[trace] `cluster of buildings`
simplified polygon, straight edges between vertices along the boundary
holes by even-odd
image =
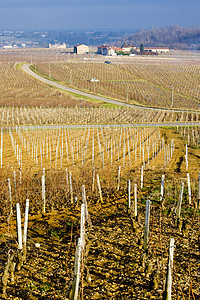
[[[140,52],[141,51],[140,47],[137,47],[131,44],[124,43],[121,47],[116,47],[114,46],[112,47],[108,45],[102,45],[97,47],[97,54],[109,56],[114,56],[119,54],[130,55],[136,53],[136,54]],[[143,52],[147,53],[154,53],[158,54],[163,53],[167,53],[169,52],[169,48],[167,47],[144,47],[143,50]],[[84,54],[89,53],[89,47],[83,44],[79,44],[75,46],[74,47],[74,53],[79,54]]]
[[[53,44],[49,43],[49,48],[52,49],[66,49],[66,44],[65,43],[61,44],[59,43]]]
[[[7,44],[2,46],[1,48],[4,49],[12,49],[21,48],[25,48],[26,46],[26,44],[24,43],[20,44],[12,44],[14,45],[10,44]]]
[[[128,54],[138,53],[141,51],[140,47],[137,47],[131,44],[124,43],[121,47],[111,47],[107,45],[103,45],[98,47],[97,53],[103,55],[111,55],[111,56],[119,54],[125,54],[130,55]],[[169,48],[167,47],[144,47],[143,52],[147,53],[147,52],[151,53],[155,53],[159,54],[161,53],[165,53],[169,52]]]
[[[129,54],[133,52],[137,48],[133,45],[131,44],[127,44],[125,43],[120,47],[111,47],[107,45],[103,45],[99,46],[98,45],[97,54],[113,56],[113,55],[122,54]]]
[[[123,55],[133,55],[137,54],[141,52],[141,48],[133,45],[132,44],[125,43],[120,47],[118,47],[106,45],[102,45],[97,47],[97,54],[108,56],[115,56],[120,54]],[[166,47],[143,47],[143,52],[149,54],[155,54],[168,53],[170,48]],[[78,44],[74,46],[74,53],[77,54],[86,54],[90,52],[90,50],[89,46],[82,44]],[[18,45],[16,44],[10,44],[2,45],[1,49],[2,48],[6,49],[19,48],[17,47],[24,48],[28,46],[31,46],[24,43],[22,43]],[[67,49],[67,47],[66,43],[62,43],[62,44],[58,43],[54,44],[49,43],[49,48],[52,49]]]

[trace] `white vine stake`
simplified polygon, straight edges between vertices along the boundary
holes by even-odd
[[[132,181],[128,180],[128,208],[132,207],[131,206],[131,182]]]
[[[141,190],[143,187],[143,172],[144,166],[142,164],[141,173]]]
[[[80,236],[80,242],[82,249],[83,252],[85,245],[85,222],[86,208],[85,204],[81,204],[81,221]]]
[[[17,229],[18,245],[18,249],[21,250],[22,250],[22,233],[21,222],[21,218],[20,205],[18,202],[16,205],[16,211],[17,225]]]
[[[66,177],[67,189],[69,192],[69,175],[67,167],[65,170],[66,172]]]
[[[92,187],[92,191],[94,191],[95,185],[95,167],[93,167],[93,174]]]
[[[43,207],[43,212],[44,214],[46,210],[46,206],[45,191],[45,169],[43,169],[42,182],[42,193]]]
[[[120,185],[120,178],[121,170],[121,166],[119,166],[118,173],[118,178],[117,191],[119,191]]]
[[[26,202],[25,213],[24,228],[23,241],[24,245],[26,245],[27,235],[28,220],[29,203],[29,199],[27,199]]]
[[[145,219],[145,223],[144,238],[144,250],[148,249],[147,248],[148,242],[149,232],[149,228],[150,212],[150,200],[147,200],[146,203]]]
[[[89,221],[89,217],[87,205],[87,200],[86,196],[85,187],[83,184],[81,188],[82,192],[82,200],[84,205],[85,203],[85,212],[87,223]]]
[[[20,181],[20,185],[22,182],[22,174],[21,169],[19,172],[20,176],[19,174],[20,180],[19,178]]]
[[[187,179],[188,187],[188,191],[189,205],[191,205],[191,191],[190,178],[189,173],[187,173]]]
[[[71,200],[71,204],[73,204],[73,194],[72,181],[72,176],[70,171],[69,176],[70,188]]]
[[[100,201],[103,202],[102,194],[100,182],[99,176],[97,173],[97,181],[99,192],[100,197]]]
[[[134,216],[137,217],[137,184],[134,184]]]
[[[188,147],[186,143],[186,156],[185,154],[186,162],[186,170],[188,170]]]
[[[168,265],[166,281],[164,297],[163,296],[163,300],[171,300],[172,286],[172,278],[173,262],[174,247],[174,238],[172,238],[170,239],[169,252]]]

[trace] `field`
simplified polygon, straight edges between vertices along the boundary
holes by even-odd
[[[70,107],[81,106],[85,107],[90,106],[96,106],[99,105],[89,101],[84,101],[70,94],[67,94],[59,90],[52,87],[48,86],[33,78],[31,78],[25,73],[20,70],[20,64],[16,63],[0,63],[0,71],[1,75],[0,82],[0,101],[1,107],[27,107],[31,108],[36,107],[38,108],[43,107]]]
[[[0,83],[2,92],[0,112],[1,126],[0,139],[1,143],[0,152],[0,215],[1,219],[0,242],[1,263],[0,272],[1,279],[0,292],[2,299],[77,299],[75,286],[79,282],[78,299],[199,299],[200,295],[199,283],[199,225],[200,185],[199,181],[200,159],[199,135],[200,131],[197,90],[200,88],[197,81],[199,66],[196,62],[188,64],[185,52],[182,61],[180,55],[170,64],[163,60],[161,65],[147,59],[138,61],[134,65],[125,59],[124,63],[107,65],[100,62],[62,61],[59,53],[60,61],[55,62],[49,52],[50,71],[54,80],[64,82],[63,77],[71,73],[71,79],[68,85],[92,92],[93,85],[88,80],[98,72],[98,78],[102,78],[93,91],[99,94],[129,102],[146,104],[144,96],[146,92],[152,100],[151,106],[159,106],[170,107],[170,88],[173,80],[174,92],[173,107],[179,107],[184,111],[154,111],[149,109],[133,108],[128,109],[104,104],[54,89],[25,74],[20,68],[20,62],[24,61],[25,54],[4,54],[4,60],[0,65],[1,78]],[[23,240],[21,248],[19,227],[16,223],[17,208],[20,204],[22,230],[26,223],[27,199],[29,199],[29,206],[27,238],[23,230]],[[43,54],[38,56],[36,68],[40,73],[44,72],[48,78],[49,65],[43,61]],[[174,237],[173,258],[173,268],[169,269],[172,263],[169,259],[169,243]],[[172,278],[171,298],[167,298],[166,285],[166,278]],[[91,75],[85,81],[80,78],[84,72]],[[163,93],[159,94],[156,85],[162,85]],[[133,93],[137,80],[138,98]],[[180,77],[169,77],[180,71]],[[183,87],[177,92],[181,81]],[[146,214],[150,204],[150,215]],[[146,73],[152,75],[144,79]],[[128,81],[128,100],[126,97]],[[165,68],[166,78],[162,73]],[[189,78],[187,87],[184,83]],[[184,108],[195,110],[190,112]],[[172,277],[168,276],[172,269]]]
[[[131,63],[114,61],[110,64],[106,64],[102,61],[72,61],[48,63],[37,63],[36,70],[40,73],[54,80],[64,83],[65,85],[96,94],[101,95],[133,104],[139,104],[147,106],[167,108],[173,108],[199,110],[199,102],[200,98],[199,91],[199,76],[200,68],[199,64],[186,62],[181,64],[169,61],[160,63],[153,61],[142,62],[137,60]],[[99,81],[90,81],[94,78]]]

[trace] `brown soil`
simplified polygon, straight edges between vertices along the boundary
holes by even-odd
[[[28,229],[27,252],[27,259],[20,271],[15,271],[15,282],[12,286],[9,280],[7,290],[7,299],[69,299],[69,293],[72,287],[75,252],[77,240],[80,234],[80,209],[81,195],[80,188],[83,182],[86,186],[86,191],[88,202],[88,208],[92,223],[92,228],[87,227],[86,251],[80,286],[80,299],[162,299],[164,289],[167,267],[169,241],[172,236],[175,240],[172,298],[173,299],[199,299],[200,291],[198,283],[199,255],[199,216],[197,206],[197,182],[199,166],[199,149],[189,148],[189,172],[191,176],[192,198],[192,204],[188,205],[188,195],[186,178],[185,161],[181,159],[185,153],[185,140],[173,129],[168,130],[160,129],[167,143],[173,138],[176,148],[172,159],[167,167],[163,168],[163,153],[159,153],[157,157],[144,169],[144,189],[140,189],[140,167],[123,170],[120,189],[116,192],[116,180],[117,168],[109,171],[109,166],[102,172],[101,179],[104,203],[100,203],[97,186],[94,192],[91,191],[92,173],[88,165],[84,171],[77,165],[73,170],[73,179],[74,195],[78,196],[78,204],[70,204],[70,194],[68,188],[64,182],[64,173],[51,170],[51,174],[47,172],[47,214],[41,214],[41,173],[32,174],[24,173],[21,187],[18,182],[13,199],[13,208],[18,200],[24,213],[25,198],[30,198],[30,209]],[[0,248],[1,258],[0,278],[2,276],[7,260],[8,252],[11,248],[17,253],[17,243],[15,213],[14,209],[12,218],[9,218],[9,202],[7,194],[6,180],[2,183],[1,200]],[[134,218],[132,210],[128,209],[128,200],[126,183],[128,178],[138,185],[138,218]],[[148,250],[143,251],[143,244],[145,205],[147,199],[151,199],[150,232]],[[176,223],[175,212],[179,196],[181,180],[185,182],[181,215],[181,219]],[[160,202],[160,183],[162,174],[165,174],[165,200],[163,209]],[[8,177],[5,169],[1,180]],[[134,200],[133,190],[130,198]],[[36,248],[38,242],[40,247]],[[2,283],[0,287],[2,293]]]

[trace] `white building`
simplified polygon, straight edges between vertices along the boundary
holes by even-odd
[[[89,53],[89,47],[87,45],[81,44],[77,44],[79,45],[75,45],[74,48],[74,53],[79,54],[84,54]]]
[[[169,48],[167,47],[144,47],[144,52],[149,52],[161,54],[159,53],[167,53],[169,52]],[[139,52],[140,52],[140,48],[138,47],[135,49]]]
[[[6,45],[2,47],[5,49],[12,49],[14,47],[11,45]]]

